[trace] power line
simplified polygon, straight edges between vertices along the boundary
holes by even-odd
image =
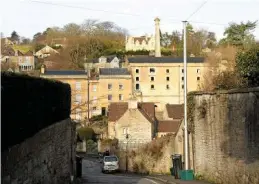
[[[86,10],[100,12],[115,14],[120,15],[133,16],[138,17],[142,16],[143,17],[150,17],[152,16],[148,16],[139,14],[135,14],[120,12],[110,11],[108,10],[94,9],[81,6],[68,5],[64,4],[48,2],[45,2],[36,0],[32,0],[28,2],[37,3],[48,5],[58,6],[63,7],[73,8]],[[201,24],[205,24],[221,26],[225,26],[228,24],[214,23],[201,22],[195,21],[187,21],[189,22]],[[165,18],[169,20],[174,20],[174,23],[178,23],[180,24],[182,20],[169,17]],[[202,6],[204,6],[207,2],[206,0],[197,10],[190,15],[188,19],[200,10]],[[130,30],[138,29],[139,28],[134,28]]]
[[[193,15],[197,13],[208,1],[209,0],[204,1],[192,14],[186,19],[186,20],[190,19]]]

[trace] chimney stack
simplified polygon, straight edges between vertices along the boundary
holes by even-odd
[[[154,21],[155,21],[155,57],[161,57],[160,41],[160,20],[157,16]]]

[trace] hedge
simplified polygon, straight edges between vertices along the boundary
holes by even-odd
[[[1,79],[2,111],[1,109],[2,117],[2,150],[5,150],[12,146],[20,143],[26,139],[32,136],[42,129],[59,121],[66,119],[70,117],[71,103],[71,90],[69,85],[64,83],[35,77],[7,72],[1,72]]]

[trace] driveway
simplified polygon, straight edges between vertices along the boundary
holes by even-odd
[[[110,184],[162,184],[162,182],[161,181],[157,181],[149,178],[146,178],[142,176],[131,174],[119,174],[121,173],[115,174],[103,174],[101,171],[100,164],[97,159],[91,158],[84,158],[82,162],[82,184],[103,184],[101,183]]]

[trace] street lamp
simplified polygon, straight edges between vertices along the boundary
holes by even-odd
[[[126,144],[126,172],[128,172],[128,144],[129,134],[127,133],[125,137],[127,141]]]

